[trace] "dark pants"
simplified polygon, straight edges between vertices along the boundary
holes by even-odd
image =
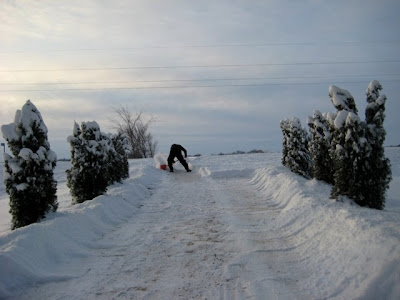
[[[168,165],[171,172],[173,172],[173,167],[174,159],[177,158],[182,165],[183,165],[187,172],[189,169],[188,165],[187,163],[183,157],[181,151],[176,151],[178,152],[171,151],[169,156],[168,159]]]

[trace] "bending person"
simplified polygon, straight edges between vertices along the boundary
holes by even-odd
[[[173,144],[171,147],[170,152],[168,159],[168,165],[171,173],[172,171],[173,173],[173,163],[175,162],[174,159],[177,158],[182,165],[183,165],[187,172],[191,172],[186,161],[185,160],[182,155],[182,152],[184,152],[185,158],[187,157],[187,153],[186,149],[182,147],[183,146],[177,144]]]

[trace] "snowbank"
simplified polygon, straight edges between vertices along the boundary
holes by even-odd
[[[154,176],[154,167],[149,164],[137,164],[131,169],[132,177],[121,184],[116,184],[109,188],[107,195],[100,196],[92,200],[70,207],[49,215],[43,222],[24,227],[1,235],[0,244],[0,298],[12,295],[20,289],[34,284],[67,279],[81,275],[89,270],[81,269],[70,269],[71,262],[78,260],[89,255],[92,250],[109,246],[97,242],[103,235],[112,230],[119,224],[132,217],[142,201],[150,196],[150,188],[158,181]]]
[[[301,265],[306,265],[312,275],[306,279],[305,288],[310,294],[319,299],[333,298],[352,299],[359,297],[363,299],[394,299],[400,295],[400,241],[400,218],[399,211],[379,211],[360,207],[350,203],[340,203],[329,199],[330,186],[315,180],[307,181],[290,173],[282,167],[268,167],[257,171],[252,181],[255,188],[259,190],[264,194],[270,205],[280,209],[279,217],[271,221],[271,228],[282,229],[286,236],[291,236],[291,242],[293,246],[292,255],[303,261]]]

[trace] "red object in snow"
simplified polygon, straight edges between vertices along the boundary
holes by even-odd
[[[162,164],[161,166],[160,164],[160,169],[165,170],[166,170],[167,165],[166,164]]]

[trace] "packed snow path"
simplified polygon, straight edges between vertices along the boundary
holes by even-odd
[[[284,270],[276,259],[276,253],[286,250],[285,240],[273,239],[268,229],[268,218],[274,218],[275,212],[244,178],[218,179],[203,177],[196,172],[188,173],[178,170],[174,173],[162,173],[163,179],[150,198],[141,202],[137,211],[131,219],[105,236],[99,243],[106,245],[78,263],[83,275],[74,279],[41,285],[28,291],[23,298],[34,299],[39,295],[43,299],[81,299],[86,298],[115,299],[222,299],[287,299],[301,298],[296,289],[296,278],[291,278],[290,273],[280,274]]]

